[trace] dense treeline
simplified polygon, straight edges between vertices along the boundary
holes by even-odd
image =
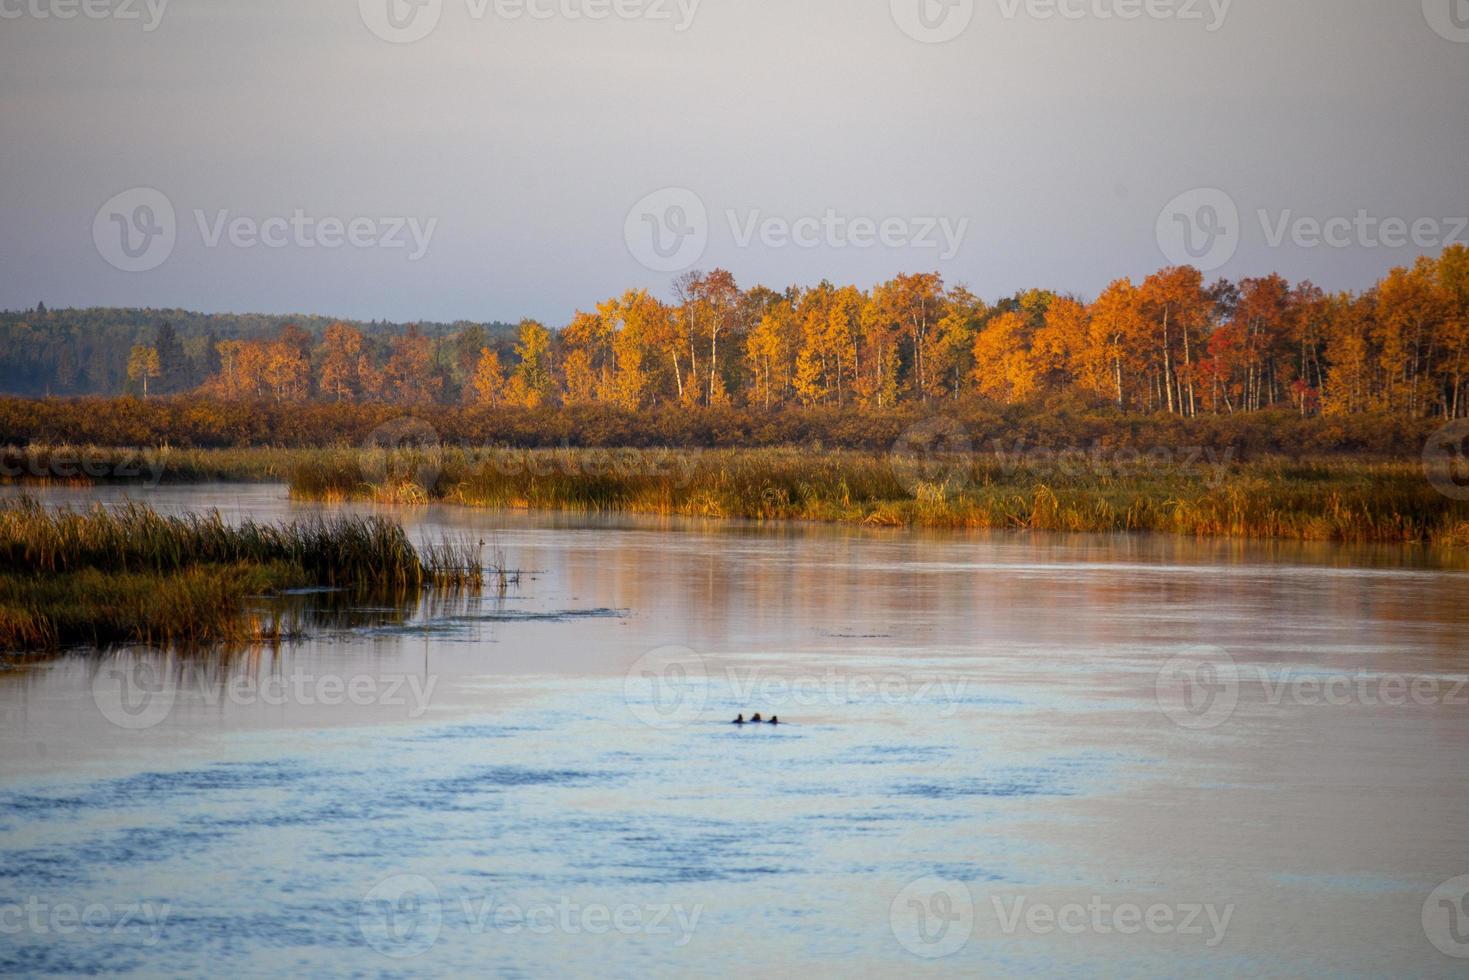
[[[194,390],[221,401],[379,403],[403,406],[610,406],[634,413],[653,407],[777,409],[786,406],[886,413],[899,406],[983,399],[1002,404],[1027,404],[1060,394],[1110,402],[1120,411],[1194,417],[1287,409],[1301,416],[1379,414],[1415,419],[1469,416],[1469,248],[1459,246],[1396,269],[1366,292],[1327,294],[1308,283],[1291,284],[1278,275],[1208,283],[1194,267],[1165,268],[1137,284],[1120,278],[1092,302],[1035,289],[991,304],[931,273],[902,275],[865,291],[854,286],[742,290],[729,272],[689,273],[675,281],[671,302],[636,289],[580,313],[558,331],[527,319],[517,329],[473,324],[397,328],[312,320],[224,336],[202,319],[186,338],[168,321],[128,349],[121,371],[142,396]],[[15,350],[28,343],[22,324],[10,324],[0,363],[51,356]],[[55,393],[76,390],[78,375],[62,347],[54,356]],[[261,329],[271,318],[235,318]]]
[[[97,308],[50,310],[40,304],[33,310],[0,313],[0,392],[32,396],[141,394],[146,381],[150,394],[171,394],[194,390],[220,371],[220,342],[276,339],[289,324],[311,338],[320,338],[335,321],[324,317],[220,314],[204,314],[183,310]],[[416,324],[418,331],[434,338],[457,334],[469,343],[481,336],[487,344],[510,350],[516,329],[509,324]],[[353,322],[348,325],[363,335],[368,351],[387,348],[388,338],[403,333],[404,325],[384,322]],[[130,377],[128,370],[136,349],[142,347],[158,353],[157,373]]]
[[[1274,453],[1301,456],[1344,454],[1418,460],[1427,438],[1442,422],[1380,414],[1303,418],[1290,409],[1194,417],[1125,413],[1107,402],[1067,393],[1025,405],[1007,405],[972,396],[955,403],[900,405],[880,412],[850,406],[702,407],[663,404],[634,411],[614,405],[477,406],[305,403],[300,404],[187,397],[102,399],[0,399],[0,446],[73,445],[198,448],[366,446],[429,438],[449,445],[527,448],[588,447],[724,448],[798,446],[887,452],[897,446],[933,441],[948,449],[1021,454],[1047,450],[1181,453],[1193,447],[1232,452],[1237,460]]]
[[[269,339],[219,341],[220,368],[203,390],[222,399],[540,406],[547,403],[615,405],[631,412],[658,405],[848,407],[880,412],[901,404],[959,400],[975,395],[1010,405],[1065,391],[1107,400],[1123,410],[1194,417],[1287,408],[1302,416],[1383,413],[1412,418],[1457,418],[1469,413],[1469,248],[1458,246],[1390,273],[1366,293],[1328,295],[1308,283],[1292,284],[1277,275],[1208,284],[1194,267],[1166,268],[1137,284],[1120,278],[1091,303],[1035,289],[990,305],[962,287],[947,288],[937,274],[901,275],[866,292],[854,286],[741,290],[729,272],[690,273],[675,281],[672,303],[636,289],[577,314],[559,331],[524,320],[512,351],[491,343],[478,327],[436,337],[413,326],[377,345],[351,324],[329,324],[318,338],[291,324]],[[132,373],[147,385],[151,353],[144,349]]]

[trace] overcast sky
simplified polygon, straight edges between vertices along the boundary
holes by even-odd
[[[589,20],[599,0],[535,0],[538,18],[505,0],[244,0],[85,0],[100,17],[59,18],[84,0],[0,0],[0,307],[118,305],[438,320],[541,318],[559,326],[576,309],[636,285],[663,295],[683,263],[730,268],[742,285],[879,281],[901,271],[934,270],[990,299],[1036,285],[1091,296],[1116,276],[1143,276],[1176,258],[1185,225],[1202,264],[1231,279],[1273,271],[1335,289],[1366,286],[1390,266],[1438,251],[1469,207],[1469,0],[1233,0],[1152,0],[1137,19],[1120,19],[1130,0],[1059,0],[1074,16],[1049,16],[1045,0],[699,0],[600,0],[614,16]],[[1417,225],[1417,242],[1389,248],[1361,212]],[[1299,218],[1338,221],[1332,245],[1318,244]],[[638,239],[659,231],[662,253]]]

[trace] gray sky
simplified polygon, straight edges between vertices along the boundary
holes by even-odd
[[[1418,227],[1420,243],[1384,248],[1374,219],[1453,219],[1469,212],[1469,0],[1234,0],[1220,18],[1219,0],[1134,0],[905,0],[699,0],[615,0],[636,17],[571,20],[599,0],[533,0],[544,20],[476,0],[432,0],[422,11],[393,0],[407,30],[433,29],[414,43],[393,43],[384,0],[169,0],[156,23],[144,0],[86,0],[96,12],[140,15],[57,19],[81,0],[0,0],[0,307],[122,305],[438,320],[538,317],[559,325],[576,309],[635,285],[666,296],[672,275],[636,238],[646,221],[687,229],[699,218],[657,196],[652,220],[629,212],[642,198],[669,186],[693,191],[706,214],[707,245],[669,259],[730,268],[742,285],[879,281],[901,271],[935,270],[991,299],[1033,285],[1093,295],[1111,279],[1169,265],[1167,227],[1218,228],[1225,244],[1201,262],[1232,278],[1277,271],[1331,288],[1357,288],[1421,253],[1436,254],[1458,222]],[[131,238],[147,271],[127,271],[119,236],[159,230],[159,211],[139,211],[138,187],[158,190],[175,212],[172,237]],[[312,223],[302,232],[275,225],[273,248],[219,226],[219,219],[289,219],[298,208]],[[837,221],[804,225],[802,247],[761,231],[741,242],[752,217],[792,223],[829,214]],[[1338,247],[1315,243],[1298,218],[1353,218]],[[1218,195],[1183,197],[1184,218],[1164,206],[1199,187],[1222,190],[1240,218],[1197,210]],[[886,242],[860,248],[849,240],[864,220],[896,219]],[[357,246],[332,247],[331,223],[361,219]],[[1058,2],[1076,17],[1043,16]],[[1139,19],[1112,17],[1133,3]]]

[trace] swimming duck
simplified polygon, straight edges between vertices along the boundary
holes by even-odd
[[[736,725],[742,725],[746,724],[745,718],[741,712],[737,717],[732,723]]]
[[[779,725],[780,723],[777,715],[772,715],[767,724],[774,725]]]
[[[763,719],[760,713],[755,713],[750,720],[752,723],[757,724],[762,723]]]

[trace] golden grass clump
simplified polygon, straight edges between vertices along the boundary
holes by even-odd
[[[79,645],[99,647],[122,643],[193,648],[278,638],[288,629],[280,617],[251,606],[250,600],[301,588],[336,589],[360,599],[385,601],[434,589],[479,592],[484,578],[479,545],[447,540],[419,552],[399,525],[379,517],[348,516],[280,524],[226,523],[218,513],[170,516],[133,502],[111,509],[99,506],[83,511],[45,509],[32,500],[0,506],[0,645],[9,650],[46,650]]]

